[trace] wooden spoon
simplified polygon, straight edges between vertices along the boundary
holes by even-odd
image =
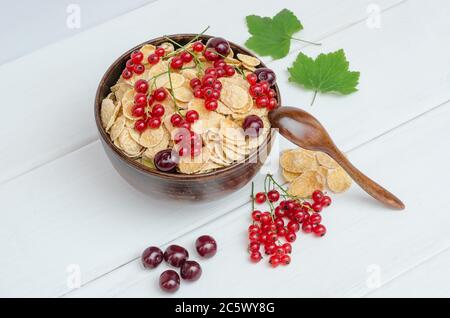
[[[292,107],[281,107],[269,112],[269,119],[273,128],[278,128],[281,134],[289,140],[298,146],[305,149],[324,152],[334,159],[350,176],[363,189],[374,198],[392,208],[401,210],[406,207],[398,198],[388,191],[366,176],[349,162],[349,161],[336,146],[327,132],[317,119],[305,111]]]

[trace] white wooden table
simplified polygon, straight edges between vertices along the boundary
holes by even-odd
[[[231,0],[217,8],[216,1],[193,0],[188,3],[179,1],[158,1],[0,66],[3,120],[0,128],[0,296],[101,297],[150,297],[165,296],[156,285],[161,269],[144,271],[138,259],[143,249],[150,245],[166,246],[172,243],[187,246],[194,256],[193,241],[201,234],[211,234],[218,240],[219,252],[214,258],[202,262],[203,276],[197,283],[183,284],[175,297],[305,296],[383,297],[388,296],[450,296],[450,198],[449,194],[450,163],[450,3],[445,0],[426,1],[416,0],[329,0],[291,1]],[[348,193],[334,196],[334,203],[325,216],[328,233],[323,239],[302,235],[293,246],[293,261],[290,266],[274,270],[262,263],[254,265],[249,262],[246,250],[246,230],[249,223],[249,185],[237,193],[212,203],[182,205],[176,202],[153,201],[128,186],[109,164],[99,143],[93,118],[93,99],[98,81],[107,67],[119,54],[135,44],[162,34],[199,31],[209,24],[211,33],[243,44],[248,36],[244,20],[247,14],[272,15],[285,7],[295,11],[305,27],[301,37],[324,43],[321,47],[293,43],[290,54],[280,61],[264,59],[277,73],[285,104],[303,107],[319,118],[355,164],[404,200],[407,206],[406,212],[395,212],[378,205],[354,185]],[[312,55],[344,48],[353,69],[361,71],[360,92],[344,97],[319,95],[314,106],[309,108],[311,93],[289,83],[286,70],[300,50]],[[280,139],[281,149],[292,147],[288,142]],[[379,25],[373,15],[379,9]],[[259,174],[254,181],[260,182],[263,176]]]

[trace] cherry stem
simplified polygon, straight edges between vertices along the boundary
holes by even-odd
[[[317,89],[314,93],[313,98],[311,102],[310,106],[313,106],[314,103],[318,92]]]
[[[319,46],[323,45],[321,43],[313,42],[298,38],[292,37],[290,38],[293,40],[299,41],[313,45]]]

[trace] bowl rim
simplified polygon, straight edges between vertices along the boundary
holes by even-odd
[[[136,169],[142,173],[153,176],[180,181],[186,181],[213,178],[223,175],[229,174],[249,164],[249,160],[258,155],[261,149],[269,149],[267,156],[270,154],[270,145],[273,140],[274,134],[273,128],[266,138],[265,142],[261,145],[248,157],[243,161],[234,163],[229,166],[201,174],[183,174],[179,173],[163,172],[156,169],[150,169],[139,163],[132,158],[128,157],[119,149],[115,146],[104,129],[101,122],[100,111],[102,101],[105,97],[99,95],[104,82],[106,82],[116,68],[120,67],[130,55],[134,51],[141,48],[144,44],[150,44],[157,45],[167,41],[167,37],[172,39],[175,38],[192,38],[198,36],[198,34],[190,33],[180,33],[176,34],[166,35],[145,41],[137,45],[125,52],[115,60],[107,69],[101,78],[96,91],[94,103],[94,113],[97,130],[101,138],[102,143],[107,145],[118,158],[126,164]],[[261,62],[260,67],[266,67],[265,63],[251,51],[233,42],[227,40],[232,48],[236,48],[249,55],[258,58]],[[279,88],[275,83],[274,88],[277,94],[277,99],[279,106],[281,103],[281,98]],[[207,40],[215,36],[205,34],[201,34],[198,39]]]

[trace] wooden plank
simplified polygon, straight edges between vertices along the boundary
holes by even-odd
[[[81,264],[82,281],[87,282],[117,268],[138,256],[143,247],[149,242],[162,245],[219,216],[244,203],[249,193],[247,188],[231,197],[202,207],[183,207],[155,202],[141,196],[124,184],[107,163],[98,143],[94,142],[81,149],[0,186],[1,210],[12,211],[1,218],[5,231],[0,232],[0,243],[6,257],[0,261],[0,268],[15,274],[2,279],[0,294],[6,292],[16,295],[45,295],[56,296],[67,292],[65,268],[70,264]],[[396,126],[404,120],[402,111],[393,112],[388,116],[383,115],[386,111],[382,103],[373,102],[379,108],[379,112],[372,114],[372,121],[362,120],[362,111],[349,126],[348,119],[350,113],[328,109],[326,114],[321,100],[320,108],[316,107],[320,119],[324,121],[343,149],[349,149],[354,146],[352,138],[346,139],[356,127],[360,130],[365,125],[367,130],[365,141],[376,136],[381,132]],[[407,105],[418,114],[436,105],[434,94],[418,100],[415,91],[397,98],[397,105]],[[353,26],[345,39],[338,38],[342,46],[350,49],[357,45],[365,46],[366,33],[358,35]],[[435,17],[434,7],[430,6],[421,13],[430,20],[429,28],[440,27],[443,22]],[[434,77],[421,82],[423,89],[441,94],[440,82]],[[390,20],[412,18],[411,9],[402,15],[402,5],[391,10]],[[371,81],[375,85],[365,86],[358,95],[377,96],[381,101],[384,95],[374,93],[379,91],[375,81]],[[302,91],[282,83],[284,97],[293,100]],[[46,259],[52,261],[36,263],[34,270],[41,275],[36,275],[25,265],[29,259]],[[418,88],[417,79],[409,76],[403,79],[402,86]],[[409,38],[405,39],[398,54],[409,52]],[[386,59],[384,69],[394,68],[398,59]],[[373,65],[369,59],[365,62],[373,67],[366,72],[372,73],[379,70],[379,65]],[[413,53],[401,58],[408,59],[410,64],[415,63],[417,58]],[[279,75],[284,69],[274,64],[274,68]],[[353,95],[345,98],[353,108]],[[415,30],[418,37],[424,36],[421,30]],[[181,210],[191,217],[180,217]],[[143,212],[152,209],[157,212],[152,214]],[[335,36],[326,40],[334,44]],[[282,149],[290,145],[282,141]],[[382,32],[394,32],[392,27],[386,30]],[[392,43],[385,43],[388,50]],[[386,180],[387,185],[396,183]],[[449,49],[442,45],[443,52]],[[361,108],[366,108],[366,104],[362,104]],[[26,195],[27,201],[21,198]]]
[[[447,195],[435,196],[445,186],[450,174],[449,169],[442,169],[450,160],[450,148],[441,146],[448,142],[450,107],[449,103],[401,127],[370,143],[356,149],[350,153],[351,160],[370,175],[376,176],[386,184],[406,202],[408,210],[401,212],[386,209],[375,202],[355,186],[346,194],[333,196],[333,206],[323,212],[324,223],[328,228],[328,234],[321,239],[301,234],[293,246],[293,261],[288,267],[273,269],[263,262],[257,265],[251,264],[248,259],[246,230],[250,222],[250,203],[214,222],[177,239],[174,243],[186,246],[193,255],[192,259],[199,259],[193,248],[193,242],[199,235],[210,234],[216,237],[220,250],[214,258],[201,262],[203,269],[203,277],[195,283],[184,283],[175,296],[180,297],[342,297],[363,296],[377,286],[378,274],[380,283],[388,282],[410,268],[450,247],[450,236],[447,230],[450,225],[448,214],[450,199]],[[71,297],[100,296],[127,297],[156,297],[167,296],[156,287],[159,274],[168,266],[164,264],[154,270],[145,270],[140,267],[139,261],[135,261],[67,295]],[[439,269],[435,276],[429,273],[413,276],[415,285],[426,288],[419,294],[427,295],[441,275],[448,275],[448,257],[437,259],[433,266]],[[442,278],[442,288],[438,290],[440,296],[448,290],[447,278]],[[396,288],[397,296],[404,296],[402,289]],[[428,223],[424,229],[424,213]]]
[[[294,2],[286,0],[268,2],[262,6],[258,0],[245,1],[231,0],[221,7],[221,14],[204,15],[204,12],[217,12],[216,2],[193,0],[183,9],[183,13],[167,22],[167,17],[173,17],[175,6],[174,2],[161,1],[153,3],[68,39],[54,44],[7,64],[0,66],[0,85],[7,93],[3,94],[4,115],[7,119],[0,127],[0,182],[5,181],[79,148],[95,140],[97,136],[93,118],[93,102],[96,88],[99,80],[112,61],[123,52],[141,42],[165,34],[185,32],[199,33],[207,25],[212,26],[208,33],[223,36],[240,44],[244,43],[248,35],[244,21],[245,15],[250,14],[272,15],[286,6],[298,14],[305,26],[302,36],[313,40],[334,32],[365,18],[367,6],[372,0],[356,1],[349,0],[333,1],[326,0],[302,2]],[[381,0],[377,2],[381,9],[397,4],[401,0]],[[293,50],[303,47],[302,43],[293,43]]]
[[[380,297],[431,297],[435,298],[442,297],[450,297],[450,277],[449,273],[450,255],[450,249],[447,249],[419,265],[387,282],[380,287],[364,296],[373,298]]]

